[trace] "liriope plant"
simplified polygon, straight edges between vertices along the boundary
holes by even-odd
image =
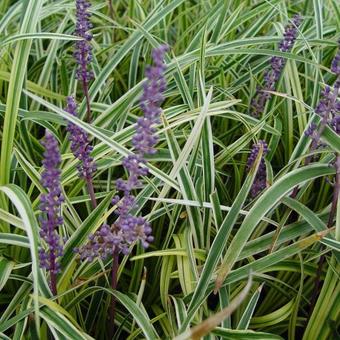
[[[0,176],[0,338],[134,339],[193,338],[327,339],[337,338],[339,325],[338,290],[339,231],[338,214],[339,150],[337,96],[339,18],[335,1],[197,1],[169,0],[161,1],[13,1],[0,2],[0,125],[1,157]],[[142,116],[158,112],[146,122]],[[159,80],[168,87],[153,86]]]

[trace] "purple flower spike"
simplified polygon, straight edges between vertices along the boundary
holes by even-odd
[[[123,191],[124,194],[121,201],[117,195],[112,203],[118,205],[116,212],[119,217],[116,222],[116,226],[122,231],[128,244],[131,244],[137,240],[141,240],[144,247],[148,246],[152,239],[150,235],[151,231],[150,225],[141,217],[134,217],[129,212],[135,205],[135,198],[130,192],[140,185],[139,177],[147,175],[148,169],[141,165],[146,164],[145,157],[148,154],[154,154],[157,150],[153,147],[157,142],[156,130],[153,126],[159,122],[161,110],[160,106],[164,99],[163,94],[166,88],[166,81],[164,75],[166,67],[164,63],[164,56],[168,49],[168,45],[163,45],[152,51],[152,57],[155,64],[146,68],[146,81],[143,88],[143,93],[140,102],[140,107],[144,113],[143,117],[138,119],[135,134],[132,139],[132,143],[136,150],[136,154],[127,156],[122,163],[129,173],[129,177],[126,181],[119,179],[116,183],[117,191]]]
[[[160,106],[164,99],[163,94],[166,88],[166,81],[164,75],[166,67],[163,60],[165,54],[169,46],[163,45],[158,48],[153,50],[152,55],[154,65],[146,68],[146,81],[143,87],[143,93],[140,102],[140,106],[144,114],[137,122],[135,134],[132,139],[132,143],[135,149],[135,153],[124,158],[122,164],[129,174],[127,181],[119,178],[116,182],[117,191],[121,191],[123,196],[116,195],[111,204],[117,205],[115,212],[118,217],[112,226],[105,224],[94,234],[90,235],[88,244],[75,251],[80,252],[81,259],[86,259],[90,261],[97,257],[104,259],[111,255],[119,253],[128,254],[131,245],[136,241],[140,241],[143,247],[146,249],[153,240],[151,234],[152,230],[150,224],[142,217],[133,216],[130,212],[136,206],[135,197],[132,193],[133,190],[138,188],[141,184],[140,177],[148,174],[148,170],[145,166],[146,161],[144,156],[156,153],[155,145],[158,141],[154,125],[159,123],[160,115],[162,111]]]
[[[321,98],[318,103],[316,107],[315,111],[321,118],[321,120],[318,129],[315,123],[311,123],[311,124],[304,133],[313,139],[311,147],[311,151],[315,150],[319,146],[322,132],[328,124],[338,133],[339,129],[340,102],[337,98],[339,94],[340,88],[340,74],[338,78],[334,85],[333,90],[327,85],[321,93]],[[308,133],[314,128],[314,132],[311,134]]]
[[[92,60],[92,48],[90,44],[92,37],[91,33],[87,32],[93,27],[89,19],[91,15],[88,11],[88,8],[91,6],[89,1],[85,0],[76,0],[76,27],[75,34],[83,39],[76,42],[76,48],[74,54],[74,56],[78,64],[77,74],[76,72],[77,79],[81,80],[87,84],[93,77],[93,73],[89,69],[89,64]]]
[[[139,155],[143,156],[145,154],[154,154],[156,151],[154,147],[158,140],[155,134],[156,130],[152,126],[155,124],[159,123],[159,119],[161,111],[160,104],[164,101],[163,94],[166,88],[166,81],[164,77],[164,72],[166,67],[163,60],[165,52],[169,49],[167,45],[163,45],[158,48],[153,50],[152,54],[155,65],[147,67],[146,72],[147,81],[145,83],[143,89],[143,94],[140,100],[140,106],[145,115],[137,120],[136,132],[132,140],[133,145]]]
[[[263,91],[275,91],[277,83],[280,78],[282,72],[286,63],[286,59],[282,57],[273,56],[270,62],[271,68],[266,71],[264,77],[264,84],[263,88],[258,88],[254,97],[251,102],[252,109],[251,113],[254,117],[258,117],[264,111],[267,101],[271,98],[271,94]],[[293,18],[291,23],[286,26],[283,36],[283,40],[279,43],[279,50],[282,52],[289,52],[292,48],[296,40],[298,32],[297,28],[301,23],[301,18],[299,15],[295,15]]]
[[[56,294],[56,275],[60,270],[60,266],[58,259],[63,253],[62,241],[57,232],[57,228],[64,223],[61,214],[61,205],[64,200],[61,188],[60,179],[60,171],[59,166],[61,162],[61,157],[59,152],[58,143],[54,136],[46,130],[45,139],[42,143],[45,148],[43,164],[44,169],[41,178],[41,183],[48,193],[41,194],[40,201],[40,209],[43,214],[40,218],[41,227],[40,232],[40,236],[45,242],[47,246],[47,249],[41,248],[39,250],[40,265],[50,272],[51,280],[51,288],[53,293]]]
[[[78,170],[80,177],[86,180],[90,180],[97,169],[93,159],[90,155],[93,148],[89,143],[88,134],[81,128],[73,123],[69,122],[67,128],[68,133],[69,131],[69,139],[71,143],[71,150],[75,157],[79,159],[81,163],[78,165]],[[67,99],[67,104],[66,111],[74,116],[77,116],[77,106],[73,97],[69,96]]]
[[[338,99],[340,92],[340,45],[338,51],[331,64],[331,70],[337,74],[337,78],[334,84],[333,89],[329,86],[327,84],[325,88],[321,93],[321,97],[314,111],[320,116],[321,120],[318,129],[314,123],[310,123],[312,124],[306,129],[305,134],[312,138],[312,143],[310,148],[310,152],[316,149],[320,144],[321,135],[326,126],[328,125],[333,128],[336,133],[340,134],[340,100]],[[306,165],[311,161],[311,157],[308,157],[305,162]],[[313,128],[313,133],[310,133]]]
[[[76,0],[76,26],[75,35],[82,38],[82,40],[76,42],[76,47],[74,53],[74,57],[78,65],[76,74],[76,78],[81,82],[83,93],[85,97],[86,101],[86,120],[88,123],[92,120],[89,89],[89,82],[94,78],[94,74],[90,68],[90,64],[93,58],[92,51],[92,47],[90,43],[92,39],[92,34],[88,31],[93,27],[89,19],[91,15],[88,10],[91,5],[89,1],[85,0]],[[92,199],[93,201],[94,193]]]
[[[252,197],[256,197],[258,193],[265,189],[267,185],[267,182],[266,177],[267,179],[266,167],[264,158],[265,156],[268,152],[268,147],[265,141],[261,140],[258,143],[253,145],[252,149],[247,161],[247,171],[249,171],[253,165],[260,150],[261,146],[263,147],[263,152],[259,167],[253,184],[251,190],[251,195]]]

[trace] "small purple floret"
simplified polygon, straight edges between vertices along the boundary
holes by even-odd
[[[265,156],[268,152],[268,147],[266,142],[262,140],[259,140],[259,142],[255,144],[253,144],[253,146],[247,161],[247,171],[251,171],[250,170],[254,163],[259,152],[261,147],[263,148],[263,151],[259,167],[253,184],[250,192],[252,197],[256,197],[258,193],[265,189],[267,185],[267,179],[266,166],[264,158]]]
[[[304,131],[305,136],[309,137],[313,137],[313,134],[314,136],[316,129],[317,131],[317,125],[315,123],[311,123],[310,125],[305,132]]]
[[[44,169],[41,176],[41,183],[48,193],[42,193],[40,199],[40,209],[42,213],[40,220],[41,227],[40,232],[40,236],[45,242],[48,247],[39,249],[39,255],[41,267],[49,271],[54,275],[60,272],[60,265],[58,259],[63,254],[63,248],[62,241],[57,232],[57,228],[63,224],[63,219],[61,215],[61,205],[64,200],[61,188],[60,179],[60,171],[59,166],[61,162],[61,157],[59,152],[58,143],[54,136],[46,130],[45,139],[42,144],[45,148],[43,164]]]
[[[251,113],[254,117],[258,117],[264,111],[266,103],[271,97],[271,94],[264,91],[275,91],[277,83],[280,78],[282,72],[286,63],[286,59],[282,57],[273,56],[270,61],[271,67],[265,72],[264,77],[264,86],[258,88],[254,97],[251,102],[252,109]],[[289,52],[292,48],[296,40],[298,33],[297,29],[301,22],[301,18],[299,15],[295,15],[293,18],[291,23],[286,26],[283,36],[283,40],[279,43],[279,50],[282,52]]]
[[[340,48],[339,48],[336,55],[333,60],[331,64],[331,71],[334,73],[338,76],[340,76]],[[340,38],[338,42],[338,43],[340,47]]]
[[[89,140],[88,135],[84,130],[75,124],[69,122],[67,126],[67,130],[69,133],[69,139],[71,143],[71,150],[75,157],[79,159],[81,163],[77,166],[80,177],[86,180],[91,179],[96,170],[96,166],[93,159],[90,155],[93,148],[90,144]],[[67,104],[66,111],[74,116],[77,116],[77,106],[73,97],[69,96],[67,99]]]

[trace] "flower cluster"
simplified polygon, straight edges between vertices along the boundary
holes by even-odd
[[[134,217],[132,216],[124,221],[125,225],[112,224],[111,226],[107,224],[103,224],[99,230],[89,236],[89,240],[83,247],[74,249],[80,254],[81,260],[85,260],[92,261],[96,258],[100,258],[104,260],[115,253],[122,253],[125,255],[129,254],[130,249],[129,248],[131,244],[137,240],[142,240],[142,246],[147,247],[149,242],[153,240],[151,235],[151,225],[142,217]],[[132,229],[129,224],[133,224]]]
[[[322,132],[327,125],[331,127],[338,133],[340,132],[339,125],[340,105],[340,101],[337,99],[340,92],[340,76],[339,78],[335,83],[332,90],[327,84],[325,89],[321,92],[321,98],[315,110],[315,112],[319,115],[321,119],[320,124],[318,129],[315,123],[311,123],[305,131],[305,135],[312,138],[313,141],[311,149],[314,150],[319,145]]]
[[[337,78],[332,89],[328,84],[321,93],[321,97],[315,109],[315,111],[321,119],[318,129],[315,123],[311,123],[305,131],[305,135],[311,137],[313,141],[311,147],[311,151],[315,150],[319,146],[320,142],[321,135],[325,127],[328,125],[332,128],[339,134],[340,132],[340,101],[338,98],[340,91],[340,40],[339,43],[339,47],[338,51],[331,64],[331,69],[337,76]]]
[[[77,79],[82,80],[86,85],[93,77],[93,73],[89,69],[88,65],[92,60],[92,54],[90,42],[92,39],[92,34],[87,31],[93,27],[89,19],[91,15],[87,9],[91,6],[89,1],[85,0],[76,0],[76,27],[75,34],[83,39],[76,42],[76,48],[74,52],[74,56],[78,64],[77,74],[76,72]]]
[[[77,166],[80,177],[86,180],[91,179],[93,175],[96,170],[96,166],[93,159],[90,155],[93,148],[89,142],[88,134],[81,128],[75,124],[69,122],[67,128],[68,133],[69,131],[69,139],[71,143],[71,150],[75,157],[79,159],[81,163]],[[77,116],[77,106],[75,101],[73,97],[69,96],[67,99],[67,104],[66,111],[74,116]]]
[[[164,99],[163,94],[166,88],[166,83],[164,75],[166,67],[164,61],[164,56],[169,46],[163,45],[158,48],[153,50],[152,55],[154,64],[146,69],[146,81],[143,86],[143,93],[140,102],[140,106],[144,115],[138,119],[135,133],[132,139],[132,143],[135,149],[135,153],[124,158],[122,164],[129,174],[127,181],[119,178],[116,182],[117,191],[121,191],[123,195],[114,197],[112,203],[117,206],[115,212],[118,217],[112,226],[105,224],[94,234],[90,235],[88,244],[77,250],[80,254],[81,258],[91,260],[96,257],[105,258],[110,255],[121,252],[128,255],[130,245],[139,240],[144,248],[148,247],[149,243],[153,241],[151,234],[151,225],[142,217],[133,215],[131,211],[136,205],[135,198],[131,191],[140,186],[140,177],[148,174],[148,170],[145,166],[146,161],[144,156],[156,153],[155,145],[158,141],[154,125],[159,123],[161,111],[160,106]]]
[[[61,158],[58,147],[58,142],[52,134],[46,131],[45,140],[41,143],[45,148],[43,164],[44,169],[41,178],[41,183],[47,191],[47,193],[42,194],[40,198],[40,209],[43,214],[40,218],[41,227],[40,231],[40,235],[47,245],[47,249],[41,248],[39,250],[39,255],[41,267],[45,268],[54,275],[60,271],[60,265],[57,260],[62,255],[63,251],[62,242],[57,232],[58,226],[62,225],[63,221],[61,214],[61,204],[65,200],[61,191],[60,178],[60,171],[59,167],[61,160]]]
[[[259,192],[266,188],[267,184],[267,179],[266,166],[264,158],[265,156],[268,152],[268,147],[265,141],[261,140],[259,140],[259,142],[253,145],[252,149],[247,161],[247,171],[251,171],[250,170],[254,163],[259,152],[261,147],[263,148],[263,151],[259,167],[253,184],[250,192],[252,197],[256,197]]]
[[[270,61],[271,67],[265,72],[264,79],[265,84],[264,84],[263,88],[258,88],[254,97],[251,102],[251,106],[252,110],[251,112],[253,116],[258,117],[264,111],[266,103],[270,98],[271,94],[265,91],[274,91],[286,63],[286,59],[282,57],[273,56]],[[297,29],[301,22],[301,18],[299,15],[295,15],[292,20],[291,23],[286,26],[283,39],[279,45],[279,50],[282,52],[289,52],[292,48],[297,37],[298,32]]]

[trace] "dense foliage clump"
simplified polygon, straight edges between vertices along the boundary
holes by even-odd
[[[340,218],[340,19],[337,1],[274,1],[216,0],[195,1],[173,0],[156,1],[98,0],[2,0],[0,7],[0,339],[259,339],[338,339],[340,333],[339,282]]]

